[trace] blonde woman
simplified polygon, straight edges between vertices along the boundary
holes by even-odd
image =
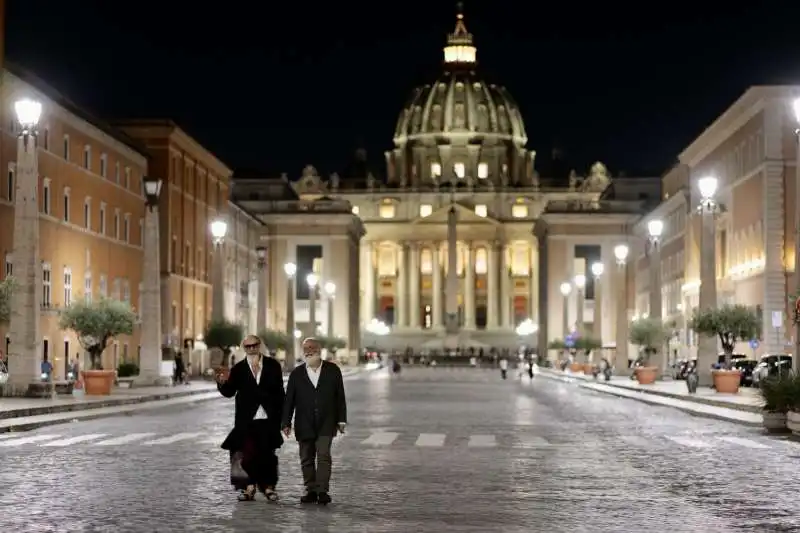
[[[235,396],[235,416],[233,429],[221,446],[230,452],[231,464],[231,485],[239,491],[239,501],[254,501],[257,490],[262,492],[269,501],[277,501],[278,463],[276,451],[283,443],[280,426],[285,395],[281,365],[275,359],[265,356],[261,339],[254,335],[249,335],[241,342],[245,357],[231,368],[229,372],[219,371],[216,376],[218,388],[221,394],[228,398]]]

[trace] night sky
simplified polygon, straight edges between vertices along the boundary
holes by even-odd
[[[455,3],[448,0],[408,0],[404,2],[263,2],[249,1],[201,2],[77,0],[7,0],[7,57],[35,73],[81,106],[102,117],[171,117],[230,166],[298,176],[304,164],[313,164],[326,174],[343,168],[356,148],[365,147],[372,162],[382,169],[383,151],[390,148],[396,118],[414,86],[435,80],[441,69],[442,47],[455,22]],[[800,4],[791,1],[731,4],[715,9],[698,7],[703,2],[682,3],[626,3],[611,8],[605,3],[556,3],[474,0],[465,2],[466,22],[478,49],[479,71],[487,81],[505,85],[520,105],[531,147],[544,159],[557,144],[578,169],[596,160],[604,160],[613,172],[661,174],[674,160],[678,153],[751,84],[800,83]]]

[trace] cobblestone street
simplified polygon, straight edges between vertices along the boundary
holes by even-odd
[[[469,369],[404,369],[399,377],[379,371],[348,378],[350,431],[335,444],[332,506],[300,506],[301,480],[296,444],[288,441],[281,451],[281,503],[238,502],[229,487],[227,453],[218,447],[232,423],[233,401],[221,400],[121,417],[53,426],[29,432],[0,435],[0,484],[3,488],[1,531],[230,532],[436,532],[443,531],[508,532],[662,532],[800,531],[800,505],[797,500],[800,444],[761,434],[758,430],[720,421],[695,418],[669,408],[647,405],[578,388],[572,384],[541,379],[501,381],[499,372]]]

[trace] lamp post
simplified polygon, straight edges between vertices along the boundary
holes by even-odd
[[[159,219],[159,202],[163,181],[157,177],[146,176],[143,178],[146,208],[144,220],[142,290],[140,297],[141,339],[140,373],[138,381],[142,384],[154,384],[169,385],[171,381],[170,372],[162,373],[162,354],[161,345],[162,341],[161,320],[162,316],[161,301],[161,277]]]
[[[39,254],[39,236],[38,177],[38,162],[36,148],[36,129],[42,110],[41,103],[28,99],[24,99],[16,102],[14,107],[21,130],[17,140],[13,243],[14,275],[16,285],[11,297],[10,336],[12,353],[8,354],[9,368],[9,379],[5,388],[7,395],[20,396],[27,394],[30,384],[40,379],[40,310],[42,290],[42,269]]]
[[[212,284],[212,321],[218,322],[224,320],[224,265],[225,261],[224,252],[224,244],[228,229],[228,223],[222,218],[216,218],[210,225],[214,248],[214,274]]]
[[[568,282],[563,282],[560,286],[560,291],[563,297],[563,321],[562,325],[563,331],[563,340],[565,340],[569,333],[569,296],[572,289],[572,285]]]
[[[713,309],[717,308],[716,271],[716,235],[715,218],[718,208],[715,198],[718,185],[717,177],[707,176],[698,180],[697,184],[701,197],[698,209],[702,218],[700,270],[699,309]],[[700,336],[698,344],[698,355],[697,360],[698,384],[702,386],[709,386],[713,381],[711,373],[711,367],[717,360],[717,342],[715,337],[709,336]]]
[[[307,275],[306,280],[309,292],[309,311],[308,320],[309,324],[308,329],[307,336],[312,336],[316,335],[317,331],[316,315],[317,293],[316,295],[319,280],[318,276],[312,272]]]
[[[664,225],[663,221],[659,219],[654,219],[649,221],[647,225],[648,237],[648,241],[647,250],[649,262],[650,285],[649,302],[649,317],[658,320],[662,320],[663,316],[662,303],[661,257],[660,239],[663,233]],[[668,351],[663,344],[660,348],[662,355],[662,377],[669,375],[668,368]]]
[[[627,260],[629,253],[629,247],[623,243],[614,247],[614,254],[618,268],[617,269],[617,281],[618,287],[617,291],[616,328],[616,355],[614,364],[616,373],[620,375],[627,372],[629,363],[628,362],[628,294],[627,271]]]
[[[793,109],[798,126],[795,130],[795,136],[797,140],[796,153],[795,180],[795,194],[794,207],[795,215],[794,219],[795,233],[794,273],[795,285],[795,297],[792,303],[795,314],[800,314],[800,98],[796,98],[793,103]],[[795,316],[794,348],[793,369],[796,373],[800,368],[800,316]]]
[[[596,262],[591,265],[591,270],[594,280],[594,301],[593,324],[593,333],[601,345],[601,351],[603,346],[602,317],[603,319],[601,278],[604,273],[604,264],[601,262]]]
[[[295,349],[297,340],[295,321],[295,294],[294,279],[297,268],[295,263],[288,262],[284,264],[284,271],[287,277],[287,290],[286,327],[289,338],[286,349],[285,367],[290,371],[295,367]]]
[[[266,329],[267,273],[266,274],[267,256],[267,248],[264,246],[256,246],[257,266],[259,273],[257,288],[257,306],[256,331],[260,333]]]
[[[583,336],[585,327],[584,324],[585,289],[586,280],[586,276],[582,274],[578,274],[574,276],[573,282],[577,290],[576,295],[577,318],[576,323],[576,331]]]
[[[326,282],[324,288],[327,299],[327,336],[331,339],[334,335],[333,320],[333,316],[334,308],[333,310],[336,288],[335,282]]]

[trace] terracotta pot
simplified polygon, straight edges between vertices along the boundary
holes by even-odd
[[[640,367],[635,370],[635,373],[638,383],[642,385],[646,385],[653,384],[656,380],[658,373],[658,367]]]
[[[570,363],[569,368],[570,372],[574,373],[578,373],[583,371],[583,364],[581,363],[576,363],[572,362],[574,363]]]
[[[594,369],[594,365],[590,363],[585,363],[583,366],[583,370],[584,374],[588,375],[592,375]]]
[[[763,425],[766,430],[773,433],[783,432],[787,431],[787,413],[767,411],[762,411],[763,421]]]
[[[741,377],[741,372],[737,370],[713,370],[712,373],[715,390],[719,393],[725,393],[734,394],[738,393]]]
[[[790,411],[787,413],[786,426],[795,436],[800,436],[800,412],[794,411]]]
[[[85,394],[90,395],[110,395],[115,379],[115,372],[111,370],[85,370],[80,372],[83,379]]]

